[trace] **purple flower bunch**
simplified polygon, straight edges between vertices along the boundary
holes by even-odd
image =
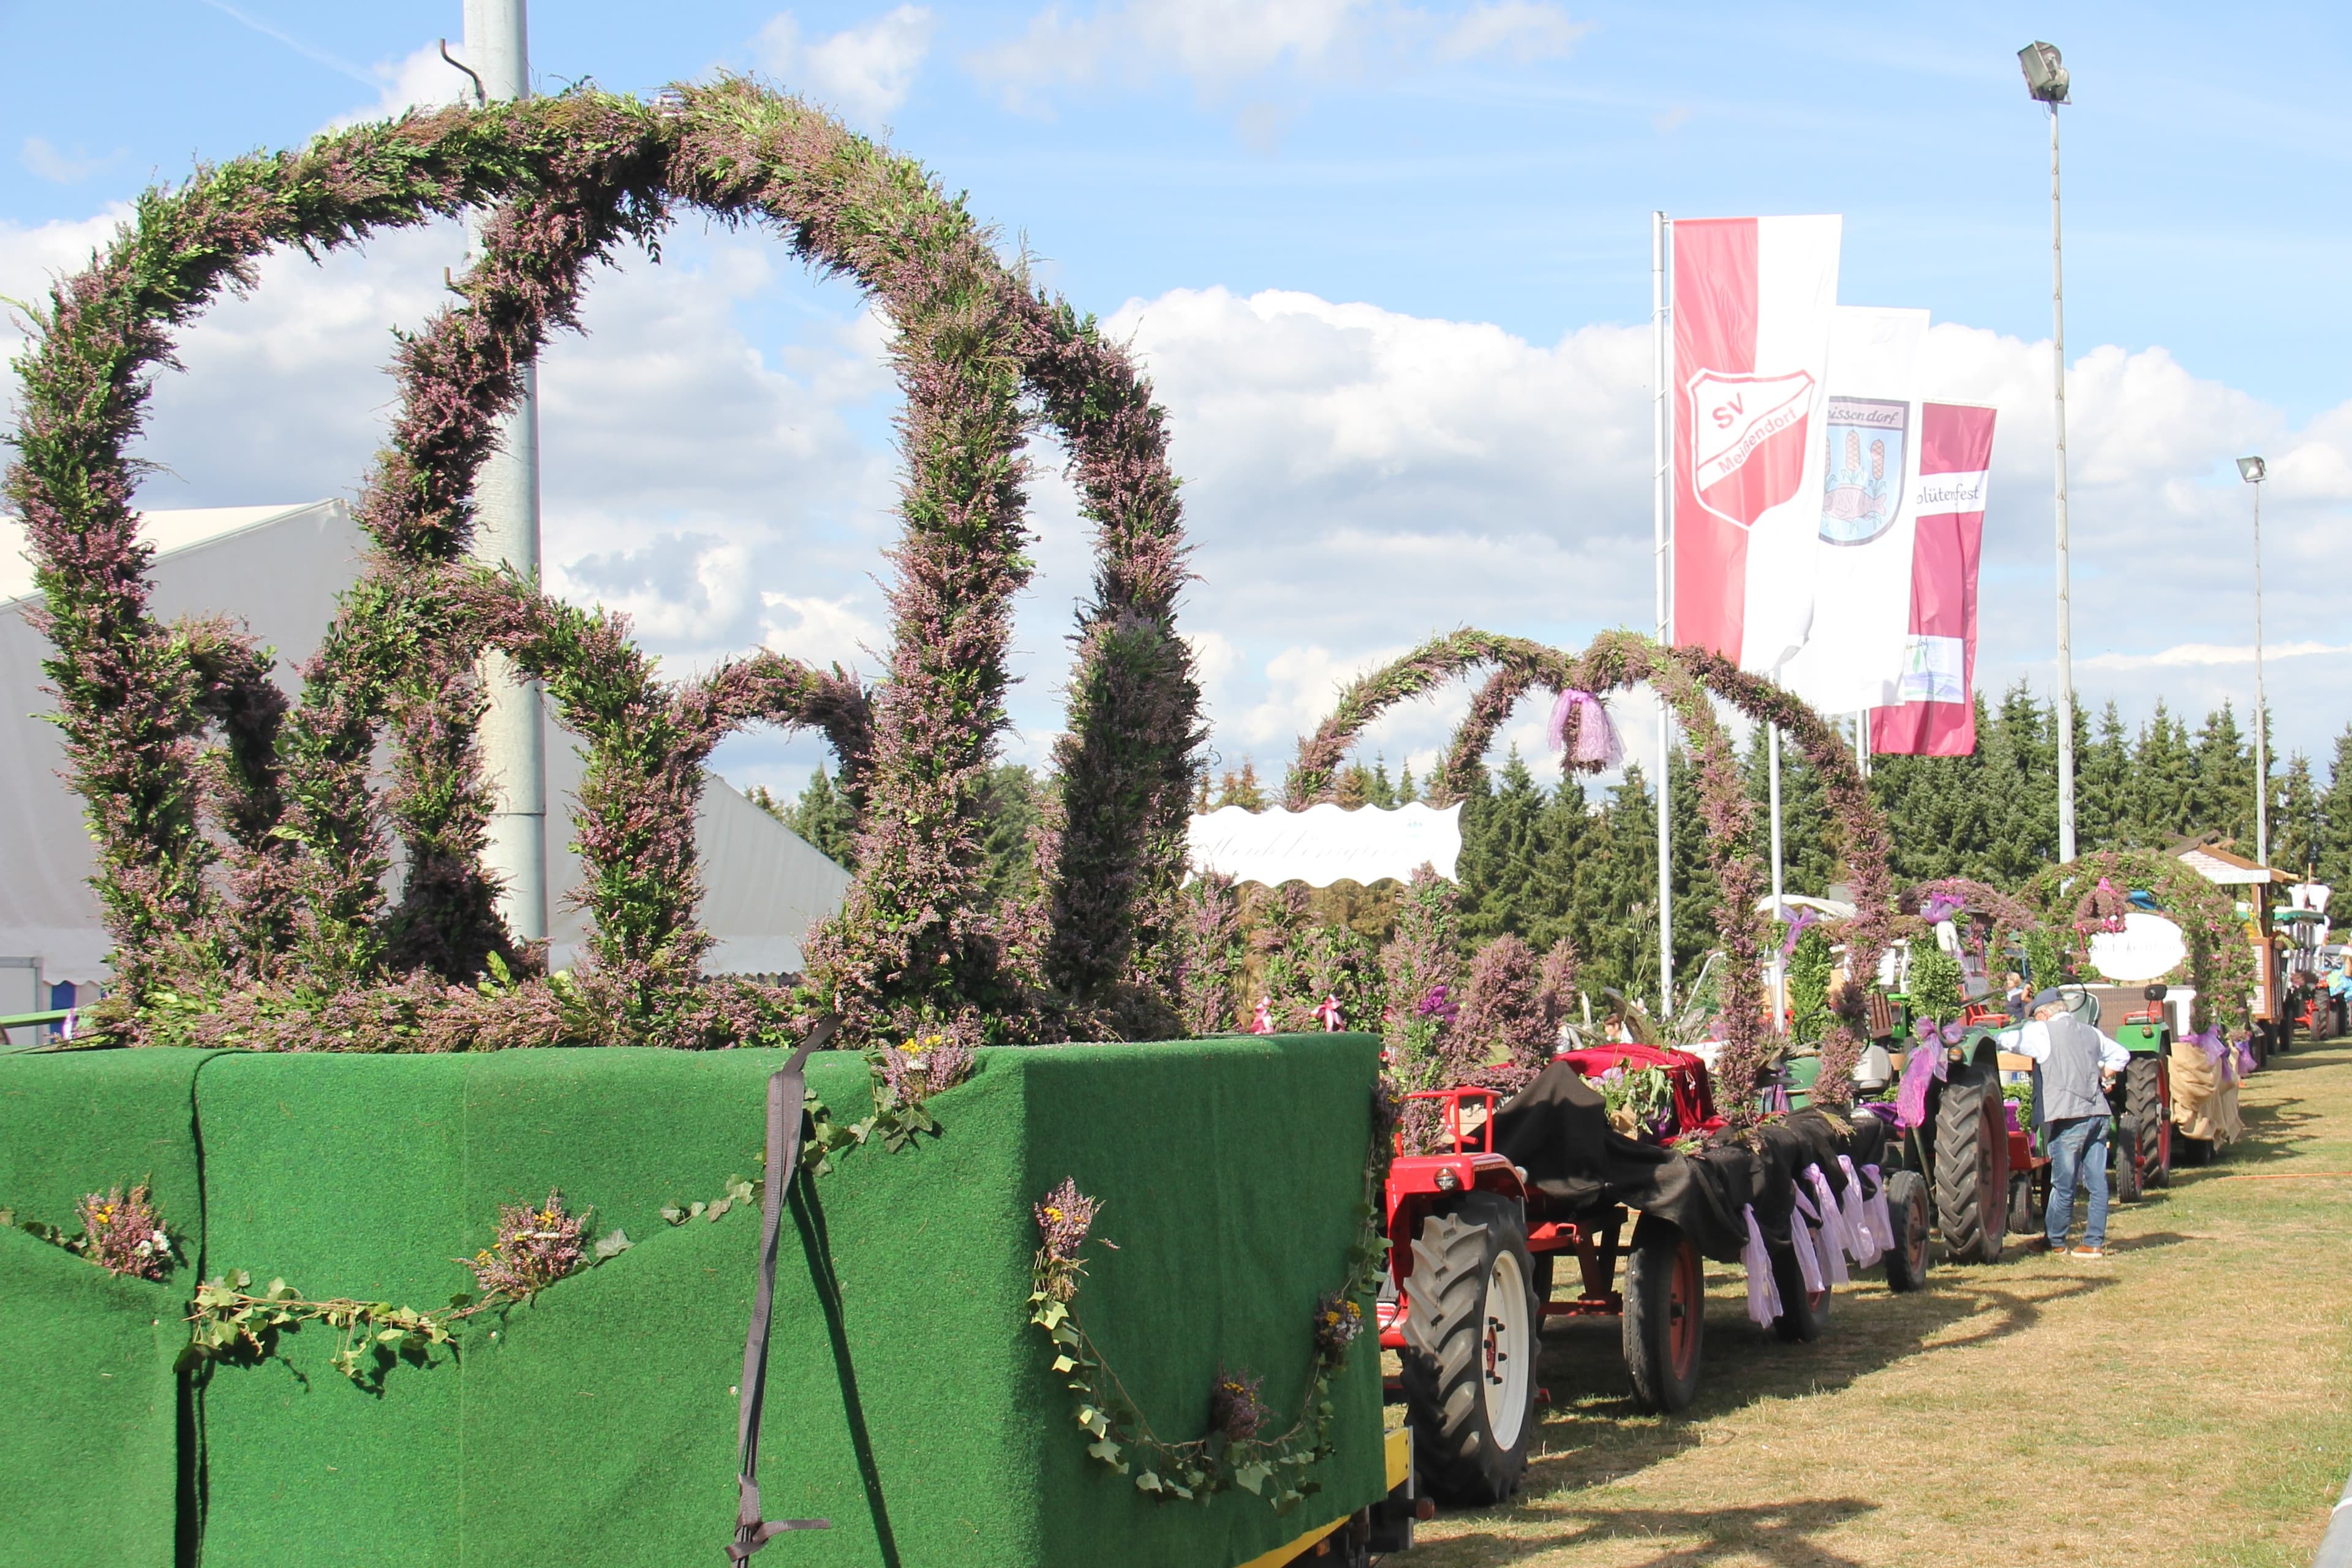
[[[1314,1338],[1318,1360],[1335,1365],[1363,1330],[1364,1316],[1360,1301],[1342,1291],[1332,1291],[1318,1300],[1314,1322]]]
[[[544,1205],[502,1205],[493,1242],[466,1262],[486,1296],[525,1300],[585,1266],[583,1234],[593,1209],[574,1215],[566,1211],[560,1192],[551,1189]]]
[[[907,1036],[899,1044],[880,1047],[881,1069],[888,1092],[901,1106],[917,1107],[931,1095],[954,1087],[968,1079],[976,1061],[971,1048],[961,1036],[966,1031],[950,1026],[950,1029]]]

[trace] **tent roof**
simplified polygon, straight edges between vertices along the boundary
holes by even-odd
[[[109,944],[89,880],[96,868],[81,811],[64,782],[59,731],[40,717],[54,708],[40,665],[52,648],[24,617],[33,584],[21,521],[0,516],[0,958],[37,958],[48,982],[101,980]],[[341,594],[358,574],[366,542],[340,500],[273,506],[145,512],[140,534],[155,547],[152,609],[161,618],[213,614],[236,615],[278,656],[277,679],[291,695],[298,687],[294,670],[322,641]],[[801,967],[801,938],[814,921],[839,909],[848,874],[716,776],[710,776],[698,815],[698,846],[705,888],[702,921],[717,942],[704,966],[712,973],[784,973]],[[551,961],[567,966],[587,936],[587,919],[560,895],[583,881],[571,818],[583,764],[574,746],[551,742],[547,749],[549,800],[548,882],[559,898],[551,911]]]
[[[2294,879],[2290,873],[2274,868],[2265,868],[2254,862],[2217,847],[2207,846],[2190,849],[2178,856],[2180,860],[2216,884],[2228,886],[2254,885],[2264,883],[2292,883]]]

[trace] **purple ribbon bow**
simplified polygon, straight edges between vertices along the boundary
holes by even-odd
[[[1816,910],[1800,905],[1788,921],[1788,929],[1782,943],[1781,955],[1784,961],[1790,959],[1804,931],[1812,925],[1823,923],[1823,918]]]
[[[1932,924],[1949,920],[1965,907],[1965,900],[1950,894],[1938,893],[1930,896],[1923,901],[1920,913],[1923,919]]]
[[[1924,1125],[1929,1082],[1948,1078],[1948,1067],[1945,1058],[1946,1048],[1965,1039],[1966,1031],[1960,1025],[1938,1026],[1934,1020],[1922,1018],[1914,1026],[1918,1043],[1906,1058],[1895,1101],[1895,1125],[1901,1131]]]
[[[2229,1050],[2229,1046],[2218,1025],[2198,1033],[2192,1033],[2183,1037],[2184,1043],[2196,1045],[2201,1049],[2209,1064],[2218,1067]]]

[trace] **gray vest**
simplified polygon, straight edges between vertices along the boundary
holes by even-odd
[[[2039,1068],[2039,1114],[2045,1121],[2108,1115],[2110,1108],[2100,1082],[2100,1033],[2095,1027],[2070,1015],[2059,1015],[2045,1024],[2051,1043],[2050,1054]]]

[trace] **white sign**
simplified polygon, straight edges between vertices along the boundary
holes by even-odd
[[[1320,888],[1346,879],[1368,885],[1386,878],[1407,882],[1418,868],[1428,863],[1439,876],[1452,881],[1462,843],[1459,804],[1440,810],[1417,803],[1392,809],[1366,807],[1350,811],[1326,802],[1301,812],[1276,810],[1255,813],[1232,805],[1190,819],[1189,862],[1194,875],[1213,871],[1273,887],[1292,880]]]
[[[2188,955],[2185,941],[2179,926],[2162,916],[2135,910],[2126,913],[2126,929],[2119,932],[2097,932],[2089,936],[2089,963],[2104,978],[2119,984],[2145,984],[2159,980],[2184,963]]]

